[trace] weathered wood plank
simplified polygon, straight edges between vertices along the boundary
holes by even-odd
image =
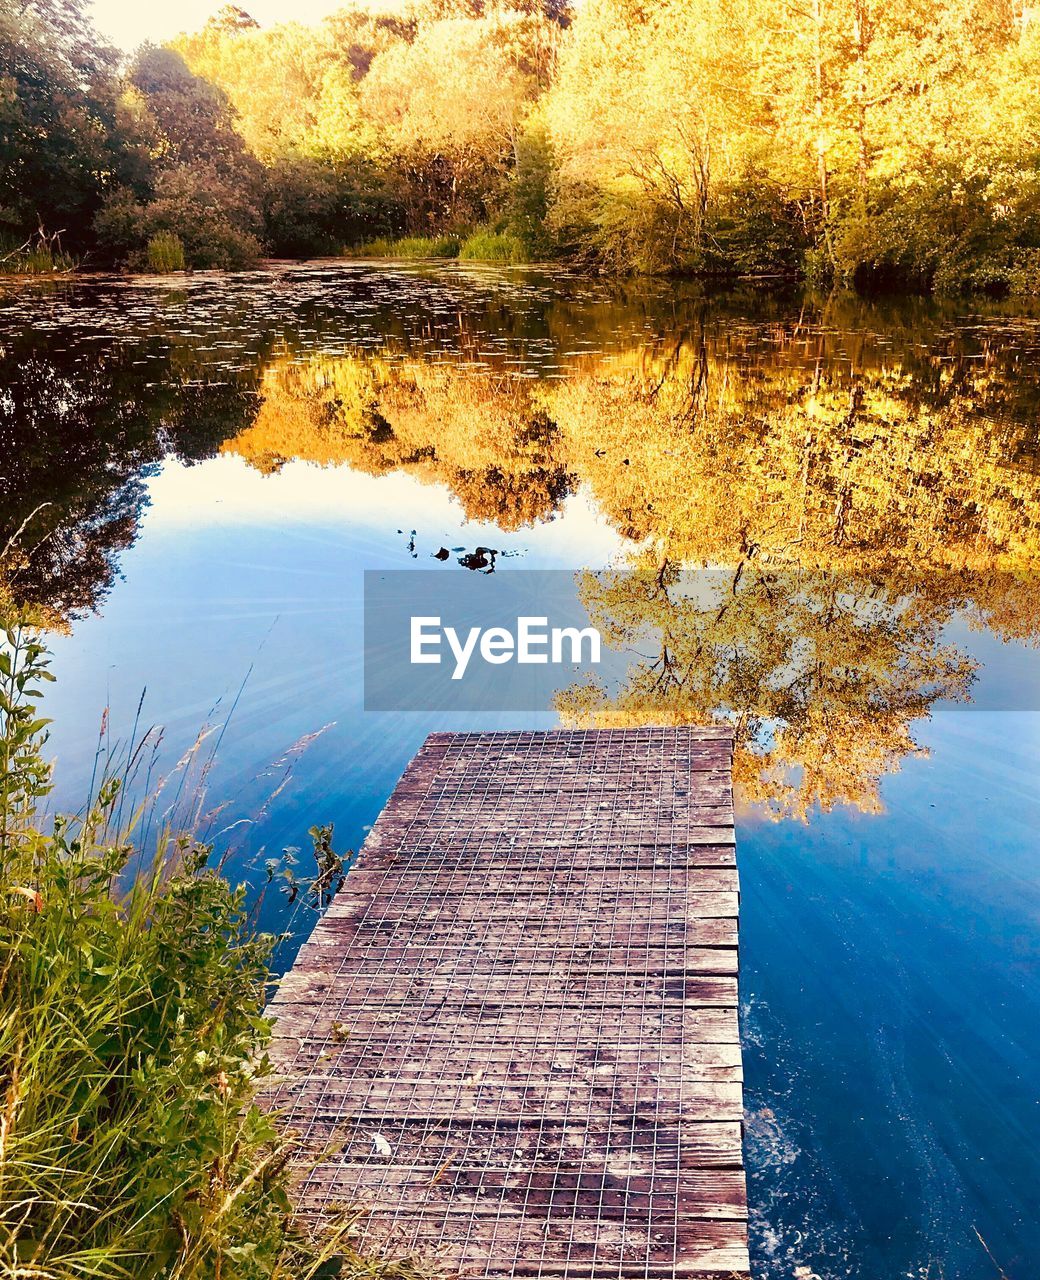
[[[385,884],[380,892],[354,898],[343,889],[343,902],[335,901],[329,912],[330,922],[347,915],[354,919],[370,921],[419,919],[424,920],[481,921],[493,915],[511,921],[539,920],[575,928],[584,914],[577,908],[586,908],[589,914],[600,912],[608,919],[618,919],[618,914],[634,907],[632,896],[592,891],[559,900],[548,890],[539,895],[484,897],[479,894],[463,895],[441,899],[421,893],[411,896],[395,892],[393,886]],[[735,920],[738,904],[736,892],[709,892],[669,900],[664,896],[655,905],[654,922],[691,922],[713,917]]]
[[[664,976],[679,974],[718,976],[736,976],[737,958],[735,947],[683,948],[656,937],[645,945],[616,945],[610,942],[598,947],[587,946],[573,947],[568,957],[556,965],[546,965],[544,951],[518,946],[511,958],[511,970],[531,976],[560,973],[561,968],[598,976],[614,975],[620,971]],[[351,970],[353,976],[376,976],[400,972],[452,977],[460,973],[493,974],[501,972],[501,959],[485,946],[454,946],[447,944],[428,948],[418,946],[372,947]],[[321,971],[324,950],[329,959],[338,961],[342,933],[329,931],[307,953],[308,964]]]
[[[387,1120],[378,1130],[362,1120],[344,1123],[337,1133],[339,1157],[345,1162],[384,1165],[388,1160],[404,1168],[426,1168],[431,1177],[453,1161],[467,1161],[488,1170],[554,1168],[581,1158],[588,1166],[618,1170],[654,1168],[672,1176],[685,1169],[741,1169],[741,1127],[738,1122],[680,1121],[672,1125],[649,1123],[632,1116],[625,1119],[613,1116],[608,1128],[591,1127],[581,1122],[561,1124],[546,1118],[490,1121],[479,1117],[457,1117],[436,1124],[425,1120]],[[377,1132],[383,1143],[375,1142]]]
[[[419,1254],[468,1277],[748,1277],[746,1192],[741,1153],[742,1071],[737,1022],[737,879],[732,818],[731,739],[726,729],[675,729],[431,735],[406,771],[336,899],[275,993],[272,1102],[305,1135],[317,1162],[298,1167],[301,1212],[317,1217],[345,1204],[364,1206],[367,1243],[396,1253]]]
[[[650,871],[630,869],[592,873],[587,871],[577,872],[568,867],[555,871],[530,869],[520,878],[510,870],[490,869],[480,874],[459,865],[416,871],[400,867],[373,868],[367,864],[352,873],[348,886],[344,887],[341,909],[354,910],[356,898],[369,898],[389,883],[393,884],[395,896],[403,891],[424,898],[489,897],[498,900],[505,898],[523,908],[526,899],[550,898],[555,899],[598,896],[611,898],[636,893],[668,898],[694,893],[738,891],[738,874],[735,868],[654,868]]]
[[[334,1043],[393,1035],[436,1033],[464,1041],[480,1035],[493,1035],[500,1044],[520,1044],[549,1035],[559,1044],[580,1043],[607,1046],[634,1039],[639,1044],[669,1042],[738,1043],[738,1023],[736,1007],[713,1008],[688,1005],[679,1010],[656,1008],[634,1011],[623,1009],[557,1010],[551,1020],[532,1019],[523,1007],[495,1006],[473,1009],[441,1006],[406,1024],[395,1007],[366,1009],[362,1020],[342,1021],[343,1008],[325,998],[336,985],[335,976],[292,973],[285,981],[288,991],[278,1005],[277,1039],[316,1037],[329,1039]]]
[[[423,842],[413,829],[400,849],[384,843],[379,849],[366,842],[364,865],[366,869],[377,870],[393,866],[403,874],[423,874],[428,866],[450,868],[461,862],[476,874],[487,870],[542,869],[555,866],[575,872],[583,871],[595,873],[655,869],[735,866],[735,851],[732,844],[639,844],[639,840],[592,847],[576,846],[572,843],[561,843],[553,847],[552,857],[547,857],[545,844],[484,842],[473,837],[443,833],[436,843]]]
[[[453,1162],[430,1175],[429,1171],[392,1164],[351,1164],[343,1162],[317,1165],[309,1172],[310,1183],[335,1188],[361,1189],[365,1204],[395,1210],[404,1200],[416,1213],[468,1209],[476,1215],[514,1216],[532,1212],[551,1213],[555,1218],[596,1216],[614,1218],[679,1212],[685,1218],[745,1220],[747,1215],[745,1178],[740,1170],[692,1170],[666,1181],[648,1159],[643,1170],[629,1171],[623,1176],[589,1172],[580,1161],[541,1171],[490,1170],[480,1164]]]
[[[493,1081],[459,1085],[456,1089],[419,1080],[351,1080],[351,1097],[345,1098],[340,1087],[343,1078],[337,1073],[312,1070],[305,1079],[287,1083],[280,1092],[286,1103],[306,1113],[311,1120],[321,1119],[333,1125],[343,1119],[394,1117],[400,1119],[419,1113],[431,1119],[450,1119],[456,1115],[519,1117],[535,1112],[559,1120],[575,1113],[606,1113],[619,1108],[649,1120],[674,1122],[682,1118],[710,1121],[739,1121],[742,1117],[742,1091],[739,1083],[692,1080],[661,1081],[659,1073],[646,1067],[620,1084],[616,1075],[593,1083],[571,1077],[557,1083],[542,1079],[532,1084],[514,1082],[507,1088]]]

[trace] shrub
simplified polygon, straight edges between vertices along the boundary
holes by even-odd
[[[1013,295],[1035,297],[1040,295],[1040,248],[1020,249],[1013,255],[1007,276],[1009,290]]]
[[[195,268],[237,269],[254,265],[260,254],[260,213],[251,193],[234,187],[209,164],[182,165],[159,176],[152,200],[141,202],[127,187],[113,192],[94,221],[100,247],[114,257],[124,257],[133,270],[149,270],[147,246],[151,238],[165,232],[180,239],[186,265]]]
[[[591,230],[588,239],[588,251],[594,264],[611,274],[620,275],[641,274],[650,275],[665,274],[676,270],[680,264],[676,251],[679,241],[673,210],[641,193],[612,192],[599,194],[593,209]]]
[[[723,192],[716,208],[709,209],[706,219],[705,249],[701,257],[704,270],[721,275],[797,277],[801,269],[808,243],[797,206],[787,201],[765,180],[747,179]]]
[[[810,248],[805,251],[802,262],[802,273],[806,284],[813,288],[819,288],[832,284],[834,277],[834,265],[826,248],[822,245]]]
[[[157,273],[167,273],[185,270],[185,258],[182,242],[175,233],[168,231],[161,231],[152,236],[149,240],[146,248],[147,262],[150,270]]]
[[[551,143],[544,128],[532,124],[518,139],[516,164],[510,182],[505,210],[505,229],[522,242],[528,259],[544,259],[553,255],[557,248],[547,226],[555,160]]]
[[[278,160],[265,174],[265,221],[268,239],[276,256],[305,257],[337,252],[346,238],[342,224],[343,193],[336,173],[331,167],[314,160],[293,157]]]
[[[524,243],[516,236],[509,233],[500,233],[487,228],[478,228],[462,243],[459,255],[461,259],[475,261],[515,263],[522,263],[528,261],[528,255]]]
[[[264,174],[265,236],[275,256],[302,257],[339,253],[347,245],[400,225],[395,201],[376,165],[358,158],[348,165],[304,157],[294,156],[277,159]]]

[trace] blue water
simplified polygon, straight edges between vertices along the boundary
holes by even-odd
[[[752,1204],[763,1274],[780,1276],[808,1259],[819,1275],[979,1276],[1000,1274],[979,1243],[977,1229],[1008,1277],[1034,1276],[1040,1243],[1033,1206],[1040,1179],[1040,1103],[1037,1092],[1037,1040],[1040,1018],[1036,833],[1040,827],[1040,722],[1034,713],[939,712],[924,734],[932,759],[911,762],[883,787],[887,813],[879,817],[820,816],[808,826],[747,824],[737,833],[742,884],[742,986]],[[801,1241],[793,1224],[804,1215]]]
[[[815,814],[809,824],[742,819],[737,826],[742,895],[742,997],[755,1274],[783,1278],[808,1265],[818,1276],[982,1277],[999,1274],[975,1236],[976,1227],[1009,1278],[1033,1276],[1040,1240],[1033,1204],[1040,1181],[1040,981],[1036,964],[1040,945],[1040,713],[941,708],[919,734],[932,757],[908,762],[883,784],[884,815]],[[218,723],[238,698],[208,785],[213,798],[232,799],[213,829],[249,824],[236,832],[252,859],[307,843],[306,830],[314,821],[334,821],[339,848],[357,847],[424,734],[436,727],[548,726],[553,715],[368,715],[362,711],[360,590],[363,568],[407,568],[411,557],[392,519],[389,531],[280,508],[275,481],[265,521],[248,512],[206,523],[196,510],[164,512],[162,488],[102,616],[84,620],[56,646],[53,742],[63,799],[73,803],[85,779],[101,707],[126,732],[145,689],[144,722],[164,725],[172,756],[189,745],[201,723]],[[530,564],[562,568],[580,531],[592,564],[611,553],[612,535],[579,507],[554,527],[568,553],[554,556],[547,539],[525,537]],[[1017,688],[1036,668],[1035,653],[1001,647],[991,654],[994,686]],[[474,543],[489,532],[443,515],[437,528]],[[290,768],[293,776],[265,819],[252,821]],[[286,765],[284,752],[325,725],[326,731]]]
[[[938,706],[913,727],[928,756],[908,756],[881,783],[882,813],[837,810],[778,822],[746,810],[737,819],[742,891],[742,998],[753,1260],[761,1280],[897,1280],[1030,1280],[1040,1274],[1040,837],[1040,655],[1027,643],[1007,643],[954,622],[947,631],[981,664],[973,706]],[[439,546],[491,544],[519,551],[525,568],[599,567],[618,555],[625,539],[580,489],[550,519],[512,532],[466,518],[446,488],[396,472],[380,477],[295,462],[265,477],[236,457],[215,456],[187,465],[169,457],[141,473],[150,499],[105,600],[54,642],[56,682],[50,701],[59,804],[75,806],[87,791],[103,707],[110,737],[129,736],[143,692],[142,724],[164,726],[158,773],[169,768],[205,724],[225,725],[207,784],[210,833],[233,852],[231,868],[259,883],[262,859],[289,846],[306,849],[311,824],[333,821],[337,849],[357,848],[411,755],[430,729],[548,726],[553,712],[460,714],[363,711],[361,585],[364,570],[412,567],[411,530],[423,559]],[[278,925],[277,896],[267,900],[267,922]]]

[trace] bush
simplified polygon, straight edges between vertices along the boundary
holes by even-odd
[[[177,237],[182,243],[185,265],[197,269],[234,269],[252,266],[261,254],[261,215],[251,193],[235,188],[209,164],[182,165],[161,175],[151,201],[141,202],[128,187],[113,192],[94,221],[100,247],[112,256],[124,258],[133,270],[149,270],[148,242],[163,232]]]
[[[168,231],[161,231],[151,237],[148,242],[146,251],[148,266],[151,271],[158,273],[167,273],[185,270],[185,258],[182,242],[176,234]]]
[[[395,202],[376,166],[359,158],[346,165],[294,155],[276,160],[265,172],[265,236],[275,256],[304,257],[340,253],[348,245],[399,225]]]
[[[822,245],[810,248],[805,251],[802,261],[802,273],[805,283],[813,288],[821,288],[832,284],[834,279],[834,265],[826,248]]]
[[[715,202],[700,214],[691,199],[680,206],[657,192],[629,188],[601,189],[575,183],[558,190],[548,214],[548,228],[561,250],[572,253],[584,266],[613,275],[798,276],[807,241],[796,208],[764,183],[749,180],[720,192]]]
[[[1013,295],[1035,297],[1040,296],[1040,248],[1019,249],[1013,254],[1007,274],[1008,289]]]
[[[462,244],[458,256],[463,260],[512,263],[528,262],[528,255],[524,244],[517,236],[507,233],[499,233],[487,228],[477,228]]]
[[[558,248],[547,228],[555,160],[551,144],[545,129],[532,125],[518,140],[516,164],[510,182],[505,210],[505,229],[524,244],[527,260],[545,259],[554,255]]]
[[[1020,259],[1020,250],[1014,242],[1014,229],[996,212],[985,172],[967,173],[948,160],[921,172],[913,185],[901,184],[894,179],[873,188],[869,210],[852,208],[834,217],[833,236],[837,274],[863,288],[930,290],[936,294],[953,295],[977,292],[1008,293],[1013,264]],[[1029,231],[1028,219],[1023,218],[1020,230]]]
[[[716,208],[710,209],[707,216],[706,250],[702,256],[703,267],[708,272],[723,275],[797,277],[803,265],[803,258],[808,242],[797,206],[788,202],[765,181],[750,178],[724,191]]]
[[[676,271],[680,268],[679,242],[674,211],[643,194],[613,192],[599,194],[592,211],[592,223],[587,242],[593,263],[611,275],[658,275]],[[690,263],[690,269],[696,270],[700,264]],[[682,254],[682,260],[687,260],[690,255]]]
[[[342,223],[343,196],[335,171],[329,166],[310,159],[288,158],[279,160],[265,175],[265,220],[268,239],[276,256],[305,257],[337,252],[347,238]]]

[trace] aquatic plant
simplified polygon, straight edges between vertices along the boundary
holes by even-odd
[[[63,274],[75,269],[76,263],[74,258],[62,249],[59,234],[49,235],[42,230],[18,244],[0,242],[0,274],[33,275]]]
[[[415,236],[396,239],[381,238],[366,242],[355,251],[353,256],[380,258],[420,259],[427,258],[456,258],[460,255],[461,241],[453,236],[427,237]]]

